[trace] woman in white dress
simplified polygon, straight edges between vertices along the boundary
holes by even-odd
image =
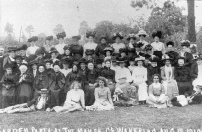
[[[148,98],[147,87],[147,83],[146,85],[147,77],[147,70],[144,66],[143,68],[143,61],[146,59],[143,57],[139,57],[135,59],[136,63],[137,63],[137,67],[134,68],[132,74],[132,79],[134,84],[137,85],[138,85],[139,89],[138,90],[138,96],[140,106],[142,104],[146,104],[147,96]]]
[[[55,45],[55,48],[61,56],[62,55],[64,54],[64,49],[63,49],[66,45],[64,42],[64,38],[66,37],[66,33],[64,32],[60,32],[62,33],[58,33],[56,36],[59,41],[59,44]]]
[[[202,81],[202,57],[198,57],[197,60],[197,64],[194,65],[193,63],[193,66],[191,68],[191,73],[192,77],[194,74],[196,78],[194,79],[192,85],[193,83],[194,91],[196,89],[196,85]]]
[[[171,101],[174,97],[179,95],[179,92],[176,80],[174,80],[174,67],[171,66],[171,58],[169,56],[165,55],[164,55],[162,59],[164,61],[165,65],[166,66],[161,67],[161,73],[162,83],[165,89],[165,94],[167,94],[169,99],[168,102],[168,106],[171,107],[172,107]]]
[[[75,81],[76,82],[73,82],[71,86],[71,90],[67,93],[66,100],[63,106],[56,106],[51,109],[51,111],[62,112],[68,112],[79,111],[83,111],[85,108],[84,92],[81,88],[81,84],[79,82]]]
[[[121,32],[117,33],[114,33],[112,39],[116,41],[114,42],[116,43],[112,44],[112,48],[113,47],[115,51],[114,50],[114,55],[118,57],[119,55],[119,49],[124,48],[125,48],[125,44],[123,43],[121,43],[121,41],[123,38],[123,36]]]
[[[83,54],[84,52],[84,57],[85,55],[85,53],[87,49],[94,50],[94,52],[98,44],[94,43],[95,34],[97,33],[90,31],[89,30],[86,34],[86,38],[88,39],[88,43],[84,44],[83,48],[84,50]],[[93,54],[93,56],[94,56],[94,55]]]
[[[95,101],[93,105],[91,106],[87,106],[86,109],[88,110],[101,111],[106,110],[110,110],[114,109],[114,106],[112,101],[110,89],[107,87],[107,83],[105,78],[103,77],[99,77],[98,79],[98,83],[99,87],[95,89]]]

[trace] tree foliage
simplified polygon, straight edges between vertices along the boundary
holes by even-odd
[[[34,32],[34,27],[32,25],[28,25],[30,26],[27,26],[25,30],[26,30],[26,31],[29,35],[29,37],[31,37],[33,32]]]
[[[12,24],[8,23],[7,23],[5,27],[5,31],[6,31],[8,35],[12,33],[13,33],[14,29]]]

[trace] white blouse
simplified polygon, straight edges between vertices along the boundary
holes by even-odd
[[[84,54],[85,56],[85,52],[87,49],[94,50],[95,50],[98,44],[97,44],[93,42],[91,44],[90,42],[85,44],[84,44],[83,48],[84,50]]]
[[[39,47],[37,46],[31,46],[27,48],[26,54],[27,58],[29,55],[34,55],[36,51]]]
[[[72,69],[66,69],[68,70],[62,69],[59,71],[64,74],[65,77],[68,76],[66,75],[72,71]]]
[[[112,43],[112,46],[114,49],[115,50],[114,53],[119,53],[119,49],[124,48],[125,48],[125,44],[121,43],[117,44],[118,43],[114,43],[113,45]]]
[[[152,43],[151,44],[152,48],[153,46],[153,51],[162,51],[160,52],[165,53],[165,47],[164,43],[160,42],[156,43],[158,42],[154,42]]]
[[[65,45],[66,47],[66,44],[64,43],[62,43],[60,44],[55,45],[56,50],[58,51],[60,55],[63,54],[64,54],[64,49],[63,49]]]
[[[116,82],[119,82],[119,79],[124,78],[126,78],[126,82],[131,82],[132,81],[131,74],[130,70],[129,69],[124,67],[125,68],[118,67],[120,68],[116,68],[118,69],[114,72],[117,72],[115,74],[115,78]]]
[[[147,81],[147,69],[146,68],[137,66],[138,67],[135,67],[132,73],[132,79],[134,83],[141,82],[143,82]]]
[[[69,104],[74,104],[79,103],[84,104],[84,91],[80,89],[79,89],[76,91],[73,89],[71,90],[67,93],[66,100],[64,104],[64,106],[68,105]]]

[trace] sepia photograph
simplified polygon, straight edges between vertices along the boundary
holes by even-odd
[[[202,0],[0,0],[0,132],[202,132]]]

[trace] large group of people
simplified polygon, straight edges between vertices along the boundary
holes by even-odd
[[[87,43],[83,45],[79,44],[80,36],[72,36],[72,44],[65,44],[63,39],[67,36],[65,32],[58,33],[56,36],[59,42],[57,45],[52,45],[53,36],[46,37],[46,41],[42,47],[35,46],[39,37],[34,36],[28,39],[29,47],[25,44],[19,47],[8,47],[6,53],[3,47],[0,48],[0,85],[1,89],[0,102],[0,113],[9,113],[24,112],[40,110],[52,112],[68,112],[88,110],[98,111],[105,110],[112,110],[116,107],[127,107],[141,105],[147,105],[152,108],[163,108],[175,106],[184,106],[190,104],[200,104],[202,101],[201,88],[202,90],[202,55],[191,54],[190,43],[187,39],[181,42],[182,51],[178,52],[174,50],[175,44],[172,40],[165,44],[161,42],[162,32],[158,31],[152,33],[153,43],[148,43],[145,38],[150,36],[145,31],[141,29],[138,34],[130,33],[126,39],[128,44],[122,43],[123,35],[119,32],[113,34],[112,39],[116,42],[112,44],[108,43],[108,36],[104,35],[100,37],[100,44],[93,43],[96,33],[90,31],[86,33]]]

